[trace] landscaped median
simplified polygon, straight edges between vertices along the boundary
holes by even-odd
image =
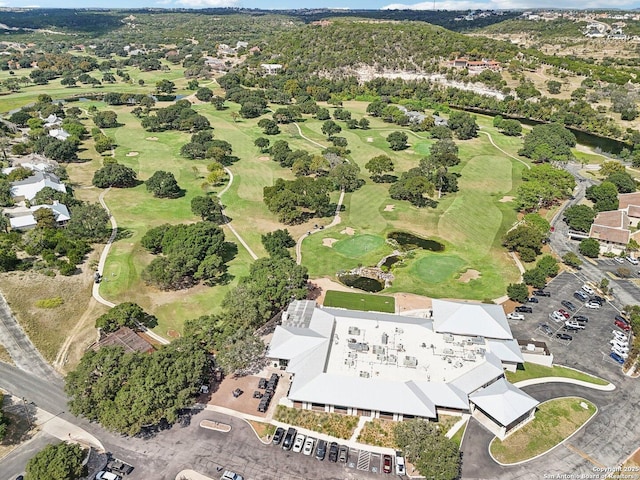
[[[274,420],[338,438],[345,439],[350,439],[358,424],[359,417],[332,413],[317,412],[286,407],[282,405],[278,405],[274,416]]]
[[[528,461],[549,451],[571,436],[590,420],[597,411],[596,406],[587,400],[577,397],[567,397],[550,400],[540,405],[533,420],[509,436],[503,442],[496,438],[490,444],[490,454],[499,464],[514,464]]]
[[[525,363],[522,370],[519,369],[514,372],[506,371],[506,378],[510,383],[514,383],[535,379],[541,379],[554,377],[559,378],[565,378],[579,381],[601,386],[611,385],[608,381],[571,368],[555,365],[551,367],[544,366],[532,363]]]

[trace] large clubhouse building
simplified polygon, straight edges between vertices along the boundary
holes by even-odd
[[[504,369],[513,370],[524,361],[520,347],[513,337],[503,309],[498,305],[433,300],[432,316],[427,318],[319,307],[313,300],[293,301],[275,331],[269,348],[268,357],[293,374],[288,399],[298,408],[396,420],[415,418],[437,419],[439,413],[452,414],[471,413],[500,438],[532,419],[539,402],[509,383],[504,376]]]

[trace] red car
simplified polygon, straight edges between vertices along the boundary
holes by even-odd
[[[631,328],[629,324],[623,321],[616,319],[614,323],[615,323],[615,325],[625,331],[629,331]]]
[[[387,474],[391,473],[392,469],[392,459],[390,455],[383,455],[383,472]]]
[[[559,309],[558,312],[563,315],[566,319],[568,319],[570,318],[570,314],[565,310],[563,309]]]

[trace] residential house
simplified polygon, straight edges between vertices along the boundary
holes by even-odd
[[[64,141],[70,137],[70,134],[67,132],[62,128],[53,128],[48,131],[49,136],[50,136],[59,140]]]
[[[275,75],[284,67],[280,64],[261,64],[261,68],[264,70],[267,75]]]
[[[28,208],[24,207],[16,207],[4,210],[4,214],[8,216],[11,228],[14,230],[28,230],[34,228],[37,224],[34,214],[36,211],[42,208],[47,208],[53,211],[56,222],[59,226],[65,226],[70,219],[70,214],[68,209],[64,204],[54,201],[53,205],[40,205],[32,206]]]
[[[479,61],[472,61],[464,57],[460,57],[453,60],[449,65],[455,68],[464,69],[464,68],[468,69],[470,73],[474,73],[483,71],[489,69],[487,70],[499,71],[501,68],[501,64],[498,62],[493,60],[483,59]]]
[[[431,318],[415,317],[323,307],[308,301],[292,301],[273,335],[267,356],[292,375],[292,382],[285,402],[297,408],[401,421],[412,418],[436,419],[440,413],[459,415],[469,412],[499,438],[505,437],[532,419],[539,402],[505,380],[504,369],[515,370],[524,360],[518,341],[514,340],[503,309],[498,305],[434,300]]]
[[[133,353],[138,352],[147,353],[151,353],[155,350],[152,344],[133,330],[131,328],[123,326],[121,327],[115,332],[101,336],[100,340],[92,345],[91,348],[96,351],[102,347],[111,346],[118,346],[123,348],[126,353]]]
[[[39,191],[46,187],[50,187],[57,191],[64,193],[67,192],[66,187],[55,174],[48,172],[35,171],[33,175],[23,180],[17,181],[11,183],[11,194],[13,198],[19,201],[25,199],[31,201]]]

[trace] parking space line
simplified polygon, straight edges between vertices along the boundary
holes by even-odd
[[[602,464],[598,462],[587,454],[574,446],[568,443],[565,443],[565,446],[570,450],[571,450],[579,455],[583,458],[599,468],[606,469],[605,465]]]
[[[357,469],[359,470],[368,471],[369,469],[371,456],[371,452],[362,450],[360,450],[357,463]]]

